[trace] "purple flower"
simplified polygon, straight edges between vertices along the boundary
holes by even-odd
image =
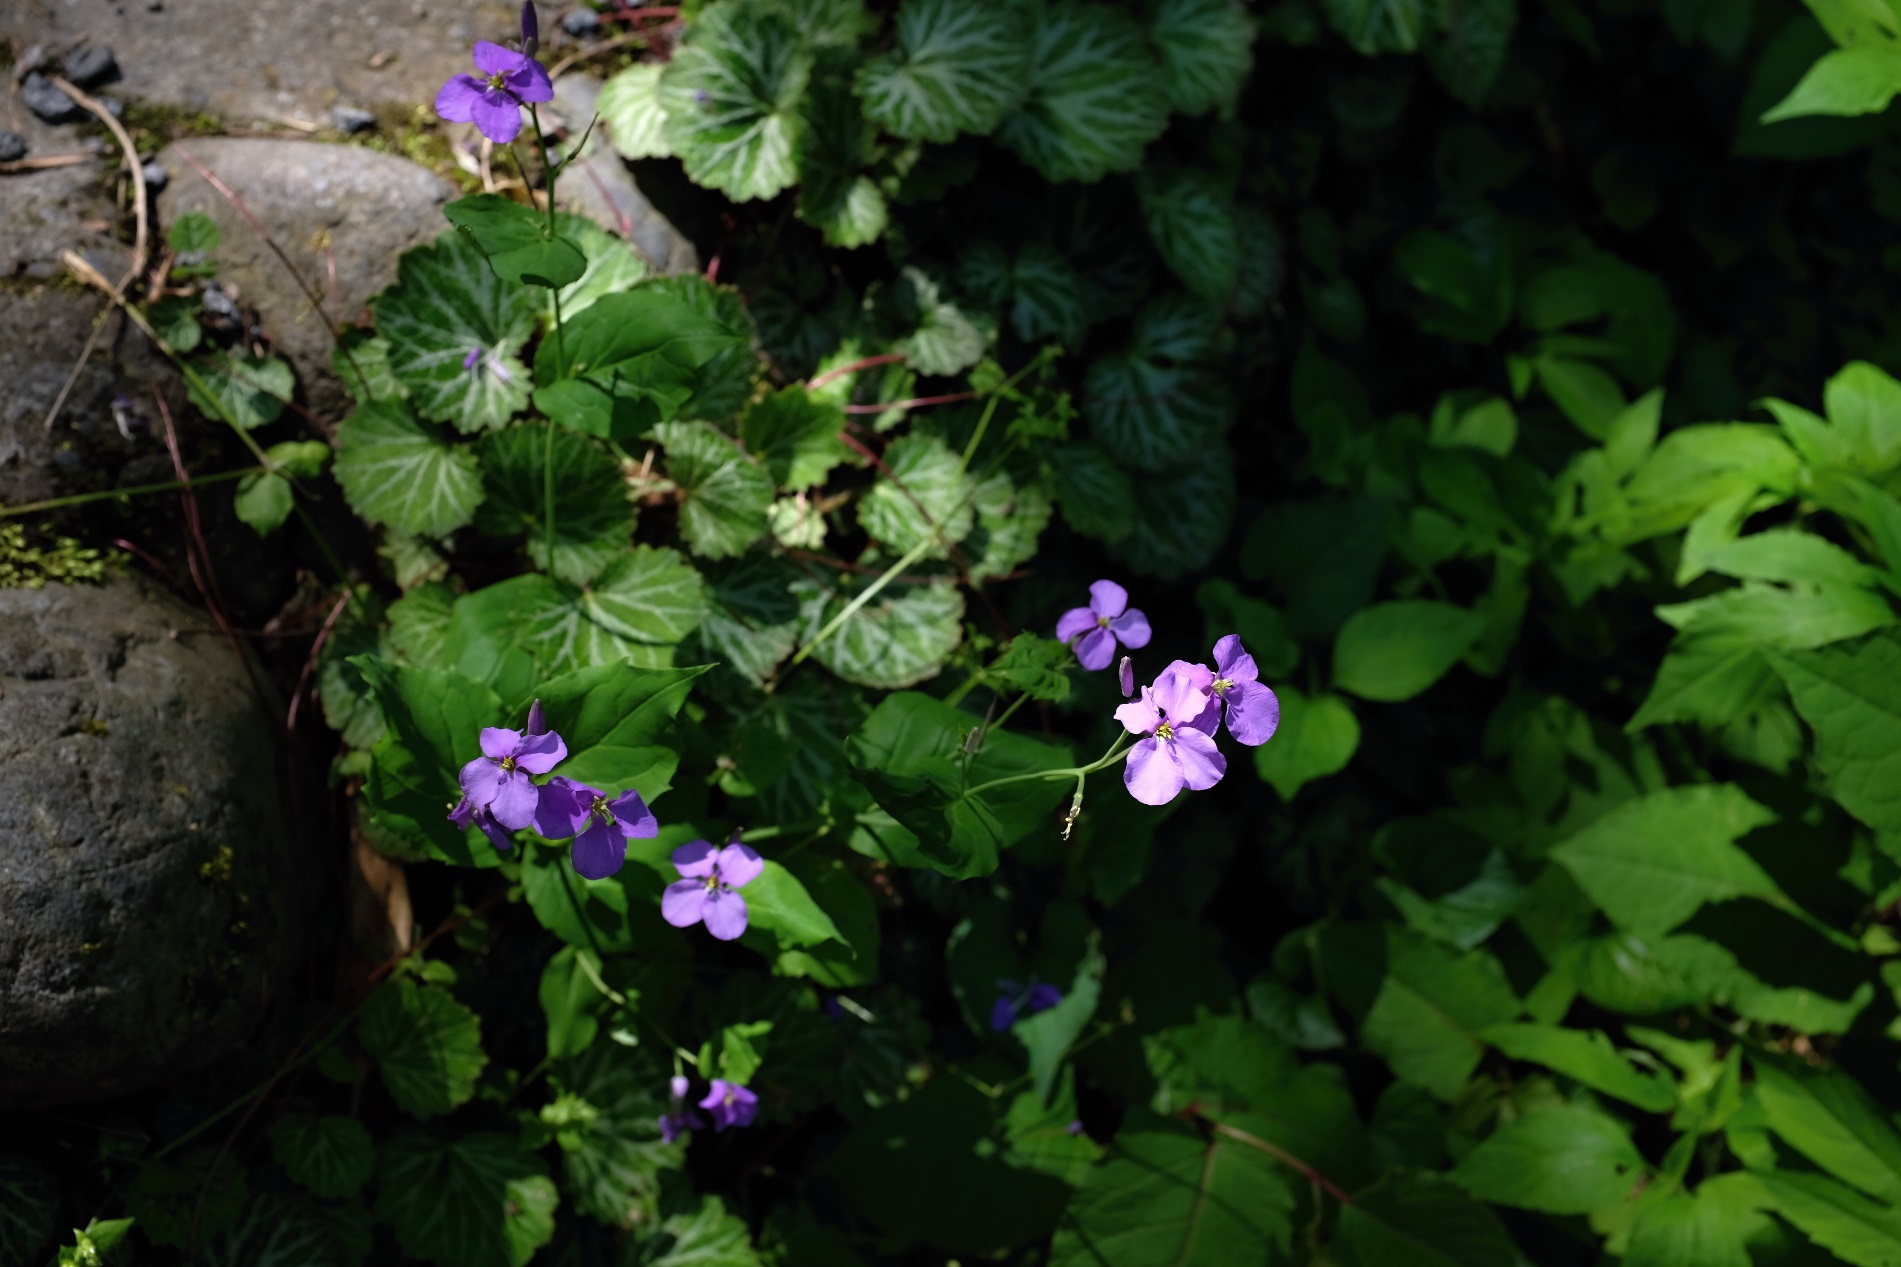
[[[570,856],[576,872],[588,880],[601,880],[616,873],[624,863],[628,838],[651,838],[658,834],[658,822],[638,793],[632,789],[611,800],[601,791],[558,775],[543,786],[534,824],[541,835],[552,840],[574,837]]]
[[[449,812],[448,819],[465,832],[471,826],[480,827],[497,850],[504,853],[512,851],[513,845],[512,833],[498,822],[489,808],[478,808],[464,795]]]
[[[483,728],[480,739],[483,756],[466,764],[458,776],[465,800],[474,812],[486,810],[502,828],[511,831],[529,826],[534,819],[541,792],[529,776],[547,773],[568,754],[565,744],[557,733],[526,736],[521,732],[499,728]]]
[[[699,1107],[708,1110],[712,1117],[716,1131],[722,1131],[732,1126],[743,1127],[752,1124],[757,1112],[757,1096],[745,1086],[714,1078],[707,1096],[699,1102]]]
[[[1223,719],[1231,736],[1245,745],[1258,746],[1273,737],[1280,719],[1280,706],[1275,692],[1258,681],[1258,671],[1254,659],[1245,652],[1238,635],[1230,634],[1219,640],[1212,651],[1216,660],[1215,676],[1210,688],[1211,694],[1225,705]]]
[[[1169,665],[1150,687],[1143,687],[1140,699],[1120,706],[1114,714],[1129,733],[1144,735],[1130,750],[1125,769],[1125,785],[1137,801],[1157,806],[1169,803],[1184,787],[1201,791],[1216,784],[1225,774],[1226,763],[1211,737],[1219,718],[1220,704],[1209,698],[1215,675],[1205,666],[1177,660]]]
[[[520,25],[522,48],[524,54],[532,58],[538,50],[538,17],[533,0],[525,0],[522,6],[520,16]]]
[[[1118,669],[1118,675],[1120,688],[1125,699],[1132,698],[1135,692],[1132,658],[1125,654],[1121,659]]]
[[[473,61],[486,78],[480,79],[465,73],[454,76],[440,89],[434,105],[439,116],[448,121],[473,121],[481,133],[497,144],[510,144],[521,130],[520,106],[524,103],[550,101],[554,91],[545,69],[527,53],[513,52],[490,41],[477,41],[473,51]]]
[[[1027,986],[1014,981],[1002,980],[997,983],[1001,992],[993,1007],[989,1024],[993,1032],[1007,1031],[1021,1015],[1033,1015],[1053,1007],[1062,1001],[1062,993],[1053,985],[1032,980]]]
[[[462,368],[466,371],[475,371],[482,358],[482,349],[478,346],[470,349],[462,363]]]
[[[684,928],[703,921],[710,934],[723,941],[735,940],[745,932],[748,922],[747,904],[736,890],[760,876],[765,866],[759,854],[748,846],[734,842],[717,849],[706,840],[694,840],[674,850],[670,858],[683,879],[665,887],[660,911],[670,925]]]
[[[658,1119],[664,1143],[671,1143],[686,1131],[703,1128],[708,1124],[699,1114],[684,1106],[689,1084],[687,1077],[676,1075],[670,1080],[670,1098],[669,1111]]]
[[[1150,626],[1143,611],[1128,609],[1128,592],[1117,583],[1104,579],[1092,584],[1090,606],[1071,609],[1063,614],[1056,628],[1057,640],[1073,644],[1082,667],[1093,671],[1106,667],[1113,660],[1118,642],[1132,650],[1147,646],[1151,636]]]
[[[526,723],[525,734],[531,736],[541,735],[550,732],[542,702],[537,698],[532,702]]]

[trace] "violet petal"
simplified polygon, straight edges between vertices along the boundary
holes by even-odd
[[[1130,751],[1124,770],[1125,786],[1135,799],[1144,804],[1156,806],[1167,804],[1180,792],[1184,782],[1182,771],[1172,752],[1172,745],[1156,738],[1149,738],[1137,742]]]
[[[723,941],[735,940],[745,932],[748,925],[748,912],[745,900],[736,892],[722,888],[708,891],[703,916],[706,929],[716,938]]]
[[[1104,579],[1090,585],[1091,599],[1090,607],[1097,617],[1113,619],[1123,614],[1128,604],[1128,594],[1125,588],[1115,582]]]
[[[731,843],[719,850],[716,863],[722,884],[734,888],[742,887],[758,877],[764,870],[764,861],[756,851],[743,843]]]
[[[602,880],[614,874],[625,864],[626,840],[618,831],[603,820],[597,819],[574,839],[571,852],[572,861],[576,873],[590,880]]]
[[[1277,730],[1280,718],[1280,706],[1276,694],[1268,687],[1256,681],[1239,681],[1225,693],[1227,730],[1237,741],[1250,746],[1257,746],[1269,740]]]
[[[667,886],[663,892],[661,903],[661,912],[665,921],[676,927],[688,927],[701,921],[704,916],[708,891],[702,882],[694,879],[683,879]]]
[[[1097,617],[1088,607],[1078,607],[1066,611],[1058,621],[1054,635],[1058,641],[1067,643],[1076,637],[1097,627]]]
[[[1131,649],[1141,649],[1151,641],[1152,632],[1146,614],[1136,609],[1130,609],[1112,620],[1109,627],[1123,645]]]
[[[679,874],[684,877],[703,878],[712,875],[719,851],[706,840],[695,840],[682,845],[673,850],[670,857]]]
[[[1105,668],[1114,660],[1116,649],[1116,637],[1107,629],[1095,628],[1083,635],[1076,645],[1076,653],[1079,662],[1084,669],[1093,671]]]

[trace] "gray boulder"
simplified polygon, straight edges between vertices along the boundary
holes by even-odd
[[[236,284],[241,303],[258,310],[263,328],[296,368],[317,414],[333,417],[348,408],[347,395],[329,368],[333,346],[328,324],[256,230],[196,170],[186,155],[214,174],[242,200],[311,285],[325,298],[328,318],[348,322],[359,318],[369,299],[395,279],[397,257],[406,249],[432,240],[450,228],[440,209],[455,193],[447,182],[408,160],[356,147],[314,142],[207,137],[171,145],[157,157],[174,178],[157,204],[165,228],[188,211],[202,211],[219,225],[223,241],[216,255],[219,281]],[[330,287],[328,251],[334,253],[336,286]]]
[[[0,175],[0,280],[22,275],[43,280],[67,274],[57,256],[68,247],[90,257],[98,253],[103,271],[115,282],[127,270],[129,253],[113,239],[110,230],[118,215],[104,193],[118,158],[116,151],[108,155],[97,139],[82,138],[74,129],[48,125],[24,108],[0,118],[35,157],[84,156],[73,165]],[[0,359],[10,366],[11,356]]]
[[[235,653],[209,627],[208,619],[140,581],[120,580],[103,585],[0,591],[0,1107],[38,1107],[106,1098],[164,1082],[225,1053],[244,1039],[294,958],[293,873],[296,857],[278,800],[277,745]]]

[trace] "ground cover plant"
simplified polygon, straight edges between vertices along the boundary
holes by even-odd
[[[338,494],[375,533],[375,554],[347,562],[310,676],[337,743],[328,769],[358,838],[409,867],[425,937],[342,988],[279,1004],[251,1062],[99,1118],[64,1120],[0,1157],[0,1261],[256,1264],[917,1264],[1729,1267],[1901,1263],[1901,631],[1901,355],[1892,296],[1901,160],[1890,115],[1901,14],[1886,2],[1241,0],[712,0],[676,13],[620,10],[642,53],[606,82],[596,126],[657,194],[717,225],[705,275],[657,277],[631,246],[543,197],[587,137],[547,132],[534,12],[480,44],[434,108],[481,131],[522,188],[461,198],[335,352],[356,403],[329,447],[298,428],[288,366],[229,350],[187,292],[140,313],[185,367],[204,414],[236,427],[260,458],[229,494],[252,528],[319,550],[304,506]],[[216,231],[189,217],[172,230],[185,281],[216,271]]]

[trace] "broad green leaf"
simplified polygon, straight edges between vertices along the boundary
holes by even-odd
[[[573,584],[586,585],[628,547],[635,517],[619,465],[595,442],[570,430],[546,424],[513,426],[487,436],[479,446],[487,496],[476,516],[477,527],[493,536],[522,537],[533,565]],[[550,462],[555,526],[551,567],[545,518]]]
[[[1019,337],[1031,342],[1049,337],[1066,346],[1078,345],[1097,314],[1091,310],[1085,282],[1069,258],[1047,244],[1032,242],[1019,249],[1011,271],[1010,319]]]
[[[1384,52],[1410,53],[1416,50],[1433,28],[1438,11],[1424,0],[1321,0],[1320,7],[1336,30],[1360,53],[1369,56]]]
[[[1901,1198],[1901,1135],[1883,1108],[1855,1080],[1840,1070],[1807,1070],[1764,1057],[1750,1060],[1756,1076],[1756,1095],[1769,1127],[1801,1154],[1833,1175],[1890,1204]]]
[[[1775,821],[1775,815],[1732,785],[1704,784],[1652,792],[1621,805],[1551,850],[1551,859],[1564,866],[1614,923],[1642,934],[1661,935],[1690,917],[1703,905],[1749,895],[1778,903],[1788,902],[1773,879],[1734,842],[1755,829]]]
[[[510,283],[558,290],[572,285],[585,273],[588,261],[578,245],[555,233],[546,216],[530,207],[495,194],[476,194],[455,201],[443,209],[448,219],[473,240],[497,276]]]
[[[1512,1023],[1487,1027],[1479,1037],[1513,1059],[1537,1062],[1588,1087],[1654,1113],[1670,1112],[1677,1104],[1677,1093],[1667,1074],[1643,1074],[1621,1055],[1602,1031],[1574,1029],[1552,1024]]]
[[[1828,380],[1824,393],[1824,404],[1830,424],[1846,439],[1863,470],[1873,475],[1888,472],[1901,462],[1901,384],[1878,366],[1862,361],[1852,362]],[[1897,68],[1901,68],[1901,50],[1897,50]]]
[[[70,1244],[63,1244],[60,1249],[56,1267],[109,1267],[119,1261],[112,1256],[129,1237],[136,1220],[131,1218],[101,1221],[95,1218],[88,1221],[86,1229],[74,1229]]]
[[[935,677],[963,639],[964,597],[955,585],[941,583],[899,584],[890,585],[848,618],[816,648],[812,655],[839,677],[861,685],[893,691]],[[808,644],[839,614],[870,579],[841,574],[828,587],[808,578],[793,587],[801,602],[802,620],[801,643]]]
[[[550,1060],[570,1058],[586,1051],[599,1033],[600,1015],[609,1001],[595,982],[602,976],[602,962],[592,949],[569,944],[557,952],[543,969],[537,992],[547,1023],[547,1055]],[[578,901],[590,923],[584,930],[576,923],[576,934],[584,939],[591,933],[605,941],[597,931],[587,896]],[[567,882],[613,892],[612,880],[588,881],[576,876]],[[524,885],[532,906],[536,906],[530,870],[524,870]],[[550,925],[550,929],[567,938],[567,929]],[[569,864],[559,858],[551,864],[558,868]],[[535,854],[544,858],[549,855],[538,849]],[[564,903],[568,900],[564,891],[559,899]]]
[[[1873,998],[1873,983],[1862,982],[1845,1001],[1830,999],[1802,986],[1774,987],[1743,968],[1733,954],[1713,941],[1684,933],[1653,940],[1625,932],[1576,940],[1559,949],[1559,955],[1584,997],[1610,1010],[1643,1016],[1690,1005],[1728,1006],[1749,1019],[1813,1034],[1845,1032]]]
[[[797,109],[811,73],[812,57],[791,22],[766,6],[723,0],[703,8],[660,78],[659,97],[665,115],[661,136],[696,183],[721,191],[736,201],[768,198],[791,186],[797,178],[793,156],[803,123]]]
[[[183,1250],[201,1238],[218,1236],[238,1223],[251,1189],[245,1168],[235,1159],[221,1156],[221,1150],[212,1145],[200,1145],[166,1158],[148,1161],[139,1166],[124,1205],[144,1237],[157,1245]]]
[[[359,1267],[369,1253],[373,1237],[369,1212],[358,1204],[333,1205],[322,1203],[281,1188],[260,1193],[244,1210],[233,1227],[204,1243],[198,1262],[207,1267]]]
[[[1168,99],[1162,70],[1135,20],[1122,10],[1075,0],[1037,0],[1028,7],[1031,23],[1029,93],[1021,108],[1003,120],[996,138],[1049,180],[1094,182],[1109,172],[1134,170],[1140,163],[1145,149],[1167,127]]]
[[[1770,1221],[1759,1209],[1769,1201],[1751,1174],[1734,1173],[1705,1179],[1693,1193],[1676,1193],[1641,1201],[1631,1225],[1629,1246],[1624,1257],[1625,1267],[1677,1267],[1681,1264],[1695,1264],[1699,1267],[1751,1267],[1752,1259],[1746,1244]]]
[[[1827,1251],[1857,1267],[1891,1267],[1901,1261],[1901,1212],[1866,1198],[1850,1188],[1824,1176],[1792,1171],[1760,1171],[1754,1176],[1774,1203],[1773,1209]]]
[[[720,1196],[699,1197],[699,1205],[690,1212],[673,1213],[656,1227],[645,1231],[623,1260],[625,1267],[763,1267],[764,1260],[754,1248],[746,1220],[727,1210]]]
[[[667,63],[655,61],[637,63],[613,75],[602,87],[596,106],[613,147],[626,159],[659,158],[672,157],[672,151],[664,136],[666,113],[660,94],[660,82]]]
[[[359,1022],[359,1037],[366,1051],[377,1060],[384,1086],[399,1106],[411,1115],[424,1118],[442,1115],[471,1099],[488,1059],[481,1046],[481,1021],[445,988],[404,979],[380,989],[363,1009]]]
[[[568,1196],[577,1210],[617,1229],[655,1218],[662,1177],[683,1166],[686,1142],[663,1143],[657,1121],[665,1110],[665,1068],[615,1045],[597,1042],[576,1059],[558,1063],[550,1078],[563,1092],[581,1099],[590,1111],[558,1133]]]
[[[378,1164],[380,1183],[375,1215],[394,1228],[396,1239],[406,1253],[444,1267],[524,1267],[552,1237],[559,1196],[544,1163],[511,1135],[477,1131],[445,1138],[410,1129],[381,1147]]]
[[[1289,801],[1308,783],[1343,770],[1359,746],[1361,731],[1350,704],[1336,695],[1320,695],[1310,698],[1294,687],[1282,685],[1275,688],[1281,707],[1280,723],[1273,738],[1254,750],[1254,764],[1261,778],[1272,785],[1283,801]]]
[[[666,278],[600,298],[567,323],[563,340],[544,339],[537,351],[535,404],[560,424],[605,439],[628,440],[686,407],[711,367],[738,352],[751,356],[746,335],[721,317],[703,284],[682,288]]]
[[[1074,792],[1074,779],[1023,779],[971,796],[970,791],[992,781],[1065,768],[1074,760],[1069,749],[1004,731],[992,731],[965,768],[960,745],[979,720],[922,693],[902,692],[888,696],[845,744],[852,775],[901,826],[914,835],[925,862],[958,878],[994,872],[1000,851],[1016,843],[1044,824],[1053,824],[1056,807]]]
[[[0,1158],[0,1258],[7,1262],[38,1263],[43,1261],[55,1235],[60,1204],[58,1187],[52,1176],[37,1163],[20,1156],[4,1153]]]
[[[635,786],[650,802],[666,791],[679,760],[679,744],[671,736],[672,725],[695,681],[708,670],[703,667],[677,669],[638,667],[623,662],[581,669],[541,683],[532,694],[541,700],[550,728],[563,736],[571,754],[562,771],[581,781],[617,791]],[[529,701],[521,700],[523,714]]]
[[[1232,422],[1233,402],[1216,365],[1219,311],[1183,294],[1149,305],[1137,319],[1129,348],[1094,360],[1084,378],[1082,409],[1094,439],[1125,465],[1147,472],[1213,461],[1213,450]]]
[[[1581,1105],[1562,1105],[1534,1112],[1501,1127],[1462,1159],[1449,1176],[1473,1195],[1489,1202],[1557,1214],[1586,1214],[1624,1204],[1646,1179],[1644,1161],[1629,1139],[1627,1128],[1615,1118]]]
[[[800,573],[784,560],[758,553],[711,577],[699,637],[709,656],[757,686],[763,685],[785,658],[796,648],[801,608],[792,588]]]
[[[640,288],[686,307],[695,322],[711,327],[711,337],[697,337],[692,344],[673,349],[676,355],[687,353],[695,371],[692,393],[680,408],[680,417],[726,420],[739,414],[754,394],[763,367],[756,346],[759,336],[746,299],[735,286],[714,284],[699,273],[654,278]]]
[[[615,236],[585,216],[561,213],[556,218],[558,230],[562,237],[576,245],[586,257],[586,269],[579,278],[549,295],[542,316],[545,327],[553,325],[556,294],[564,320],[570,320],[602,297],[627,290],[648,277],[650,268],[638,251],[629,243]],[[648,63],[646,68],[658,70],[658,63]]]
[[[1047,1105],[1034,1091],[1023,1091],[1011,1100],[1003,1122],[1008,1144],[1005,1160],[1012,1165],[1054,1176],[1074,1187],[1081,1187],[1104,1152],[1088,1135],[1070,1130],[1077,1117],[1073,1074],[1065,1071]]]
[[[176,219],[166,233],[166,243],[180,256],[204,256],[216,251],[222,243],[222,234],[216,222],[203,212],[194,210],[185,213]]]
[[[1473,0],[1448,8],[1446,30],[1427,44],[1427,59],[1438,79],[1455,98],[1475,109],[1483,104],[1503,69],[1518,13],[1517,0]]]
[[[368,1182],[374,1170],[374,1145],[368,1130],[353,1117],[291,1114],[279,1120],[271,1129],[273,1155],[291,1179],[319,1197],[344,1200],[355,1196]]]
[[[407,397],[407,391],[391,370],[389,362],[390,346],[388,341],[356,326],[345,326],[330,358],[331,371],[340,379],[357,402]]]
[[[961,133],[989,134],[1023,100],[1028,84],[1029,52],[1027,25],[1020,11],[999,0],[904,0],[895,15],[896,47],[889,53],[867,59],[857,75],[856,88],[868,117],[896,136],[948,143]]]
[[[1103,963],[1098,955],[1085,956],[1068,989],[1058,1004],[1041,1012],[1016,1020],[1010,1031],[1027,1049],[1033,1089],[1038,1098],[1047,1103],[1054,1089],[1063,1060],[1084,1029],[1094,1017],[1100,1000]]]
[[[797,385],[761,397],[749,406],[740,423],[740,436],[747,450],[763,462],[775,483],[786,490],[804,489],[823,482],[832,469],[848,457],[849,451],[839,437],[847,421],[839,405],[817,399]]]
[[[520,578],[503,584],[512,586],[512,618],[518,642],[549,675],[630,660],[643,667],[664,667],[672,662],[674,647],[699,625],[704,609],[704,584],[697,571],[673,550],[642,545],[617,557],[585,591],[543,578]]]
[[[1160,255],[1193,296],[1219,306],[1234,288],[1240,264],[1240,246],[1235,209],[1231,198],[1212,174],[1192,168],[1140,180],[1144,222]]]
[[[702,557],[723,558],[739,555],[767,532],[766,512],[774,493],[773,479],[764,467],[710,423],[678,422],[655,426],[653,436],[665,448],[668,478],[681,490],[680,533],[689,548]]]
[[[1145,576],[1180,576],[1206,567],[1227,538],[1236,496],[1235,471],[1231,452],[1223,442],[1210,448],[1197,463],[1171,474],[1136,480],[1132,531],[1113,544],[1112,555]]]
[[[1075,531],[1107,541],[1117,541],[1129,535],[1133,527],[1129,510],[1135,499],[1135,487],[1129,475],[1096,444],[1082,442],[1063,445],[1052,455],[1058,502],[1065,521]]]
[[[936,543],[924,557],[942,558],[969,534],[975,521],[976,481],[964,471],[959,455],[939,438],[913,433],[895,440],[883,455],[888,474],[883,474],[859,503],[858,520],[868,535],[894,555],[906,554],[929,539]]]
[[[1456,1097],[1480,1061],[1485,1045],[1479,1033],[1490,1026],[1518,1018],[1521,1008],[1497,959],[1482,949],[1461,954],[1412,933],[1366,925],[1342,925],[1323,931],[1321,943],[1329,987],[1361,1021],[1361,1043],[1385,1059],[1399,1078],[1423,1087],[1444,1101]]]
[[[389,343],[389,367],[422,417],[451,422],[465,434],[498,427],[527,405],[530,385],[526,366],[517,358],[535,328],[535,300],[527,289],[497,277],[474,242],[459,233],[450,233],[433,244],[405,252],[399,260],[397,282],[372,300],[378,336]],[[472,352],[477,358],[473,366],[464,366]]]
[[[294,508],[294,494],[288,479],[273,473],[261,472],[248,475],[239,481],[234,497],[234,510],[238,517],[261,535],[268,536],[288,518]]]
[[[1889,42],[1864,44],[1827,52],[1811,67],[1783,100],[1760,117],[1764,124],[1810,115],[1854,116],[1882,112],[1901,88],[1901,49]]]
[[[260,357],[244,354],[233,356],[219,353],[196,363],[196,374],[187,378],[191,402],[208,415],[246,431],[253,430],[277,420],[296,387],[291,365],[275,357]]]
[[[417,420],[407,404],[397,401],[365,403],[340,423],[334,473],[352,507],[365,517],[404,533],[442,537],[471,521],[484,494],[475,453],[448,443],[434,425]]]
[[[1334,645],[1333,680],[1337,688],[1374,701],[1389,702],[1410,699],[1432,686],[1462,658],[1483,631],[1484,619],[1478,613],[1443,602],[1409,600],[1379,603],[1355,613],[1340,630]]]
[[[1001,470],[981,482],[975,490],[976,525],[962,547],[968,563],[967,575],[974,584],[988,578],[1006,576],[1035,557],[1038,540],[1049,522],[1054,509],[1046,493],[1037,485],[1019,487]]]
[[[1816,734],[1816,761],[1828,783],[1829,791],[1849,812],[1878,831],[1901,831],[1901,635],[1887,629],[1855,643],[1804,651],[1771,654],[1771,662],[1790,689],[1797,710]]]
[[[890,216],[884,191],[864,172],[875,155],[876,125],[867,120],[852,89],[848,68],[855,59],[841,54],[825,58],[814,72],[801,105],[803,124],[795,149],[799,186],[797,209],[800,218],[820,229],[829,245],[850,249],[872,243],[883,233]]]
[[[843,861],[805,855],[795,859],[792,870],[816,904],[838,930],[838,937],[805,947],[780,950],[774,961],[775,975],[808,977],[831,990],[872,984],[878,977],[880,937],[878,904],[872,894]]]
[[[1289,1180],[1294,1175],[1269,1154],[1222,1135],[1207,1136],[1184,1124],[1137,1111],[1129,1120],[1073,1199],[1050,1249],[1050,1267],[1095,1267],[1106,1262],[1122,1267],[1233,1267],[1281,1260],[1290,1250],[1295,1199]]]
[[[502,705],[487,687],[453,672],[394,665],[370,655],[357,655],[350,660],[370,688],[391,732],[375,748],[371,776],[365,785],[363,807],[372,819],[383,818],[390,829],[411,836],[419,846],[456,865],[495,865],[495,850],[485,839],[477,846],[443,817],[458,795],[457,773],[464,763],[479,755],[479,734],[482,727],[500,724]]]
[[[1252,66],[1251,47],[1256,30],[1240,0],[1161,0],[1154,10],[1149,33],[1161,56],[1164,82],[1173,109],[1187,115],[1200,115],[1212,109],[1224,115],[1232,111]]]
[[[778,862],[768,860],[761,875],[744,887],[740,894],[746,899],[750,921],[748,933],[756,927],[764,936],[758,939],[783,950],[814,946],[827,942],[844,942],[843,937],[833,920],[816,902],[800,880]]]
[[[921,374],[944,376],[960,373],[980,361],[991,337],[976,325],[968,314],[944,296],[939,285],[919,269],[907,267],[903,274],[903,284],[917,315],[917,324],[913,331],[892,346],[905,356],[910,368]]]
[[[1508,1233],[1492,1211],[1468,1197],[1453,1184],[1432,1174],[1410,1175],[1402,1172],[1359,1194],[1342,1210],[1333,1250],[1342,1267],[1516,1267],[1520,1259]]]

